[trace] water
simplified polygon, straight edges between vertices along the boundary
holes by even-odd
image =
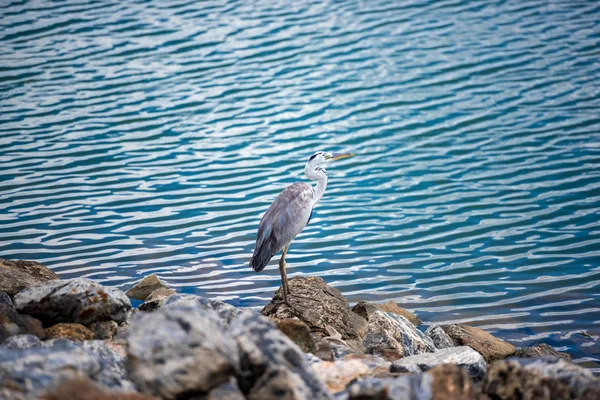
[[[579,364],[599,368],[600,280],[600,5],[593,1],[364,1],[237,1],[216,2],[176,1],[130,2],[3,2],[0,37],[0,257],[40,260],[65,278],[84,276],[125,289],[147,274],[156,273],[176,289],[247,306],[264,306],[280,283],[275,260],[259,275],[248,268],[259,218],[278,193],[289,183],[303,179],[303,165],[315,150],[354,151],[358,156],[331,166],[329,187],[306,230],[293,242],[288,258],[289,275],[319,275],[353,301],[397,301],[429,322],[462,322],[482,327],[520,346],[545,342],[572,353]]]

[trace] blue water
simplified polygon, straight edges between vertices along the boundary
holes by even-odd
[[[258,222],[268,205],[285,186],[303,178],[304,162],[317,150],[356,152],[357,156],[329,167],[330,184],[309,225],[293,243],[288,256],[289,275],[319,275],[353,301],[397,301],[429,322],[462,322],[482,327],[520,346],[545,342],[572,353],[578,363],[600,370],[600,4],[596,1],[290,1],[86,1],[3,2],[0,13],[0,258],[40,260],[65,278],[86,276],[124,289],[153,271],[175,288],[246,306],[264,306],[280,283],[275,260],[259,275],[248,268]]]

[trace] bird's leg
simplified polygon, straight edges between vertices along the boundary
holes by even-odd
[[[287,253],[289,246],[286,246],[283,250],[281,260],[280,258],[279,267],[282,281],[282,285],[284,301],[287,305],[288,303],[287,298],[287,294],[290,294],[289,288],[287,280],[286,267],[285,257]]]

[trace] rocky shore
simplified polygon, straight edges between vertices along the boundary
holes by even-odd
[[[280,288],[262,311],[237,308],[222,302],[172,291],[154,275],[147,277],[126,293],[83,278],[63,280],[40,263],[0,260],[0,399],[73,399],[204,399],[208,400],[331,399],[349,400],[454,399],[600,399],[600,379],[570,361],[570,356],[545,345],[520,349],[478,328],[458,324],[424,327],[417,316],[394,303],[376,304],[362,301],[351,307],[341,293],[317,277],[295,277],[289,281],[291,294],[288,305],[283,302]],[[145,301],[137,308],[132,308],[130,298]]]

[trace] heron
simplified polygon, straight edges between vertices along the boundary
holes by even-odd
[[[304,172],[308,179],[318,181],[315,187],[304,182],[295,182],[283,190],[267,210],[261,219],[258,230],[255,249],[250,262],[250,267],[257,272],[262,271],[273,257],[282,250],[282,255],[279,262],[279,268],[282,284],[284,303],[289,304],[287,296],[291,294],[287,280],[285,257],[292,241],[310,221],[313,209],[322,197],[327,187],[328,179],[325,165],[330,162],[354,156],[352,153],[333,154],[328,152],[318,151],[309,158],[305,166]]]

